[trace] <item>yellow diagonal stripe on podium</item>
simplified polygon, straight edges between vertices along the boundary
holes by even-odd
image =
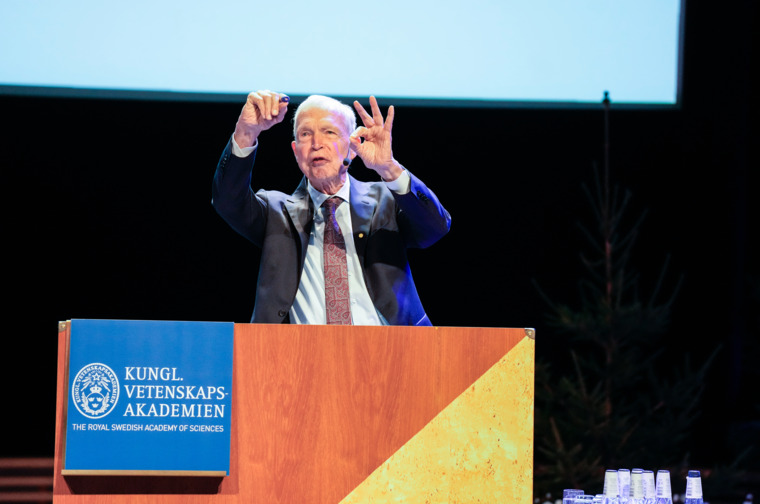
[[[340,504],[401,502],[406,503],[530,503],[532,499],[533,447],[534,361],[535,341],[527,337],[520,342],[342,500]]]

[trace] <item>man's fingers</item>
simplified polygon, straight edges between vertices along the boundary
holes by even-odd
[[[395,110],[393,105],[391,105],[388,110],[386,121],[384,126],[387,131],[390,132],[392,128],[394,118],[395,114]]]
[[[246,106],[247,106],[255,111],[258,110],[261,102],[261,96],[256,92],[252,92],[248,94]]]
[[[270,96],[271,100],[270,110],[272,116],[277,116],[281,119],[284,115],[287,109],[290,99],[287,95],[280,93],[276,93],[272,92]]]
[[[272,120],[273,115],[277,115],[278,108],[279,104],[279,96],[275,96],[275,94],[268,90],[267,90],[262,93],[264,106],[262,110],[263,115],[266,120]]]
[[[288,105],[289,99],[286,95],[278,93],[272,93],[271,98],[270,113],[271,115],[270,120],[273,116],[279,123],[285,115]]]
[[[383,125],[383,118],[379,107],[376,98],[371,95],[369,99],[372,112],[373,120],[374,118],[375,123],[381,126]]]
[[[351,146],[354,150],[361,146],[362,142],[361,138],[366,138],[370,132],[367,128],[363,127],[357,127],[357,129],[350,135],[349,139]]]
[[[266,121],[271,121],[275,119],[279,122],[283,119],[290,99],[287,95],[274,92],[267,90],[261,90],[248,94],[248,102],[253,109],[253,113],[257,120]]]
[[[392,128],[392,124],[394,115],[394,106],[389,106],[387,118],[384,121],[380,108],[376,99],[374,96],[370,96],[369,100],[372,113],[371,116],[358,101],[354,101],[354,106],[358,114],[366,127],[370,128],[376,125],[383,127],[388,131]]]
[[[370,127],[374,125],[374,122],[372,118],[366,111],[362,105],[357,101],[354,102],[354,107],[361,119],[363,123],[366,127]]]
[[[250,93],[248,97],[248,102],[251,108],[251,113],[256,120],[266,118],[266,106],[264,97],[261,91]]]

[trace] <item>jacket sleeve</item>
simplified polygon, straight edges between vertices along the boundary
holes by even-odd
[[[230,141],[225,148],[219,160],[213,181],[212,190],[212,205],[223,219],[236,231],[261,248],[267,223],[267,199],[265,190],[255,194],[251,187],[251,176],[256,154],[256,150],[244,159],[233,155]]]
[[[451,218],[449,212],[444,208],[434,193],[417,177],[410,173],[410,191],[402,195],[391,191],[397,203],[397,217],[400,230],[404,236],[407,247],[426,248],[442,238],[450,230]]]

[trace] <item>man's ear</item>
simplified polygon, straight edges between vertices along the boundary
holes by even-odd
[[[351,148],[352,144],[351,141],[351,137],[349,137],[349,142],[348,140],[349,148],[349,158],[352,162],[355,159],[358,154],[356,151]]]

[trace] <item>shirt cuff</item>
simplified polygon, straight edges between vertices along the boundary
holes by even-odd
[[[231,139],[232,149],[232,154],[238,157],[242,158],[246,157],[252,153],[256,149],[258,145],[257,139],[253,146],[242,148],[238,145],[234,138],[234,132]]]
[[[384,180],[384,182],[389,189],[401,195],[406,194],[410,191],[411,181],[410,177],[408,172],[404,169],[399,177],[395,180],[389,182]]]

